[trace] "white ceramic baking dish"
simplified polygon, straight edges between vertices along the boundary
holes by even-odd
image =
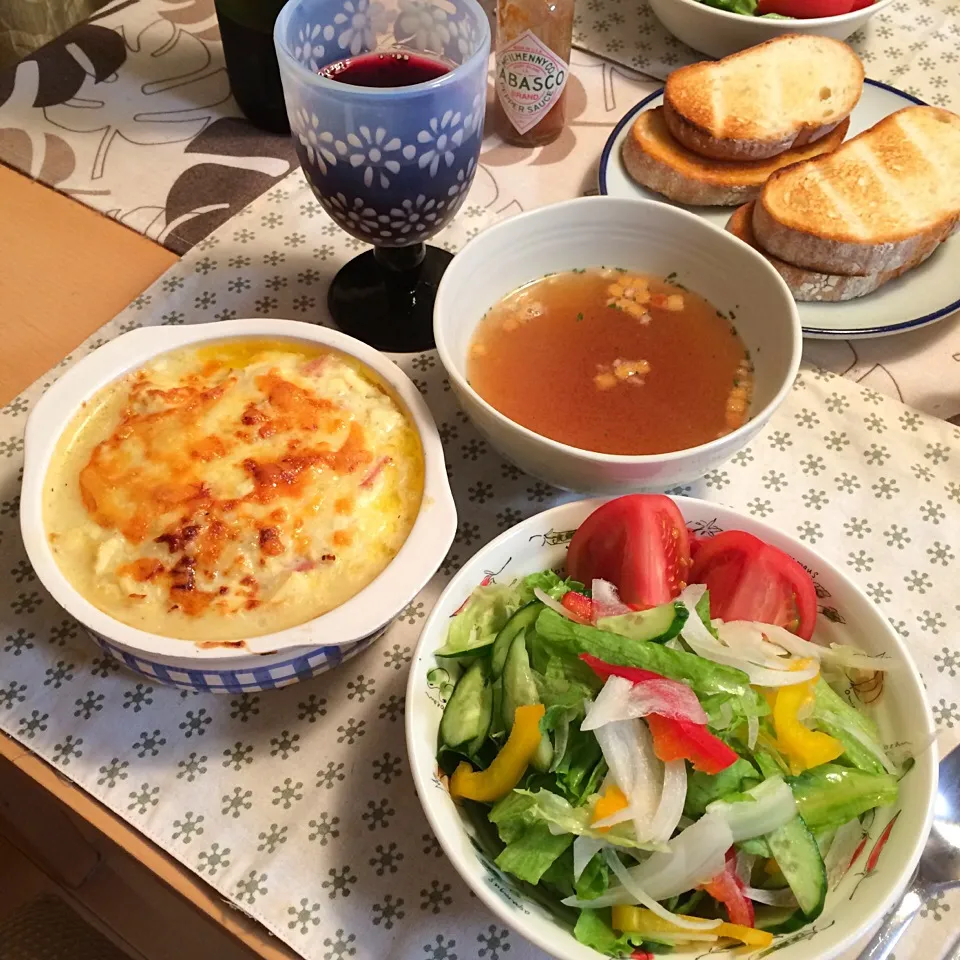
[[[25,438],[25,463],[20,511],[22,535],[28,556],[40,581],[61,606],[92,632],[103,647],[123,656],[134,669],[146,662],[148,674],[164,681],[169,670],[182,671],[191,665],[213,676],[213,683],[194,678],[187,686],[217,687],[217,667],[242,674],[277,660],[292,679],[305,671],[287,665],[312,658],[333,666],[396,617],[438,569],[454,537],[457,515],[446,474],[442,447],[434,420],[420,394],[404,373],[382,353],[340,332],[307,323],[276,319],[239,319],[192,326],[141,328],[116,338],[78,362],[53,385],[35,406],[27,423]],[[164,353],[190,344],[249,337],[295,340],[326,346],[358,359],[390,386],[407,410],[421,437],[425,464],[424,491],[420,510],[406,542],[380,575],[348,601],[317,618],[291,628],[248,639],[243,648],[199,647],[190,641],[157,635],[126,625],[101,611],[78,593],[61,572],[50,549],[42,519],[42,487],[56,443],[81,405],[109,383]],[[246,684],[227,677],[222,686],[247,688]]]

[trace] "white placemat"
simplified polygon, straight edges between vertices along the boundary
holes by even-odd
[[[868,76],[894,85],[935,105],[956,110],[960,105],[960,6],[953,0],[899,0],[874,17],[848,40],[864,62]],[[662,26],[645,0],[589,0],[578,7],[574,22],[574,44],[580,48],[610,59],[663,80],[676,67],[707,58],[676,39]]]
[[[434,352],[398,358],[431,405],[443,438],[460,515],[458,537],[438,575],[375,646],[329,675],[284,690],[240,697],[186,694],[133,677],[94,649],[77,626],[39,587],[22,548],[17,519],[23,424],[32,403],[68,364],[123,331],[142,325],[205,322],[231,316],[260,315],[316,319],[331,274],[356,246],[322,212],[296,173],[208,238],[63,364],[3,409],[0,419],[0,557],[8,574],[0,587],[0,726],[131,823],[309,960],[542,960],[543,955],[493,919],[456,877],[423,818],[407,769],[403,733],[405,676],[420,626],[447,579],[480,545],[522,518],[561,501],[558,493],[506,464],[478,437],[457,407]],[[960,739],[958,605],[955,573],[960,531],[960,429],[914,412],[880,393],[832,375],[805,368],[787,402],[758,441],[685,492],[719,501],[781,525],[840,563],[861,583],[911,645],[926,682],[944,748]],[[953,934],[958,897],[929,900],[899,957],[940,957]],[[453,248],[492,219],[481,180],[442,242]]]

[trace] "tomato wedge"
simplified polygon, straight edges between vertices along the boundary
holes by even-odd
[[[773,13],[800,19],[809,19],[842,15],[870,4],[873,0],[861,3],[861,7],[854,7],[855,0],[759,0],[757,12],[762,15]]]
[[[571,540],[567,558],[567,572],[573,578],[589,585],[594,579],[608,580],[616,586],[622,600],[638,609],[646,609],[671,600],[678,595],[687,583],[690,566],[689,536],[679,509],[668,496],[656,494],[633,494],[612,500],[598,508],[581,524]]]
[[[709,588],[711,615],[726,620],[750,620],[782,626],[805,639],[810,639],[814,630],[817,613],[817,601],[813,580],[800,564],[782,551],[743,531],[727,531],[699,542],[691,574],[691,582],[704,584]]]

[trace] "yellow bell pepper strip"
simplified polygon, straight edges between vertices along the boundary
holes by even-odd
[[[455,799],[462,798],[491,803],[507,795],[521,780],[541,741],[540,722],[546,713],[543,704],[520,706],[516,708],[513,726],[508,738],[487,769],[475,772],[467,762],[460,762],[450,781],[450,794]]]
[[[615,930],[642,935],[646,934],[654,938],[661,934],[680,935],[691,932],[689,929],[677,926],[645,908],[626,905],[615,905],[612,909],[612,925]],[[768,947],[772,942],[774,937],[771,933],[751,927],[724,922],[702,932],[738,940],[747,945],[757,947]],[[698,919],[690,916],[691,920]]]
[[[620,811],[629,805],[627,798],[616,784],[611,783],[600,796],[594,808],[592,820],[594,824]],[[610,830],[610,826],[595,828],[601,831]]]
[[[791,774],[797,775],[808,769],[836,759],[844,753],[844,747],[839,740],[822,732],[810,730],[799,720],[798,713],[814,699],[813,683],[810,681],[778,688],[773,709],[773,719],[778,747],[789,763]]]

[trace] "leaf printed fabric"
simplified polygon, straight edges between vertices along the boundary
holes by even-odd
[[[64,362],[0,412],[0,559],[6,575],[0,585],[0,726],[161,846],[308,960],[539,960],[545,956],[497,921],[461,883],[427,824],[412,785],[404,740],[405,682],[421,626],[447,580],[474,551],[518,521],[569,498],[500,459],[459,410],[435,352],[396,357],[428,402],[442,436],[459,515],[458,535],[440,571],[376,644],[329,674],[279,691],[233,696],[180,692],[130,673],[97,649],[40,587],[22,549],[17,518],[24,421],[34,401],[68,365],[122,332],[144,325],[199,323],[240,316],[279,316],[320,322],[328,282],[337,268],[361,247],[323,214],[298,171],[222,226]],[[808,367],[766,431],[730,461],[682,492],[736,507],[801,538],[848,571],[906,640],[923,674],[943,750],[960,741],[960,616],[955,575],[960,529],[960,430],[907,408],[877,391]],[[960,901],[955,893],[929,899],[897,957],[942,957],[953,938]],[[497,191],[478,177],[463,212],[437,240],[452,250],[492,220]]]
[[[78,25],[0,75],[0,160],[74,197],[181,254],[296,167],[296,155],[290,138],[262,132],[243,119],[231,95],[212,0],[116,0],[85,23]]]

